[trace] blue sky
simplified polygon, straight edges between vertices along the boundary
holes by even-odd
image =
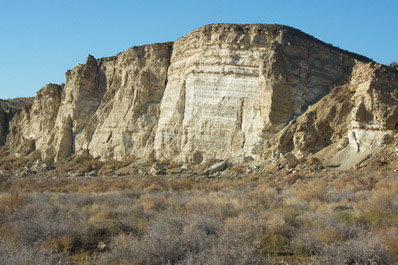
[[[252,0],[238,1],[231,0],[195,1],[170,1],[76,0],[36,0],[12,1],[0,0],[0,99],[27,96],[34,96],[37,91],[47,83],[65,83],[65,71],[84,61],[89,53],[97,57],[111,56],[132,46],[160,42],[173,41],[195,29],[209,23],[277,23],[295,27],[319,39],[344,49],[364,55],[378,62],[386,64],[398,60],[398,0],[356,0],[334,1],[292,0],[256,1]]]

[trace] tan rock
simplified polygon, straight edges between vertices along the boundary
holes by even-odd
[[[8,119],[7,114],[8,114],[0,105],[0,146],[5,144],[6,143],[6,139],[8,131]]]
[[[0,146],[6,144],[6,139],[9,132],[9,122],[18,111],[32,104],[33,102],[33,98],[15,98],[17,99],[5,100],[1,100],[0,98]]]
[[[123,159],[122,158],[132,154],[142,157],[149,157],[153,155],[153,143],[159,117],[159,109],[167,79],[167,73],[171,48],[171,43],[163,43],[130,48],[126,51],[114,57],[101,59],[99,61],[100,66],[99,70],[103,76],[100,82],[106,89],[102,102],[88,124],[76,138],[75,148],[77,152],[87,149],[95,157]]]
[[[335,48],[293,28],[279,25],[249,25],[211,24],[198,29],[173,43],[156,44],[133,47],[112,57],[96,59],[92,56],[88,57],[86,64],[79,65],[66,73],[67,81],[65,85],[48,85],[39,91],[32,105],[17,111],[9,125],[5,119],[6,111],[0,109],[0,141],[4,141],[6,125],[10,128],[7,140],[11,148],[22,154],[22,148],[28,141],[41,154],[42,158],[60,160],[74,154],[89,154],[95,157],[120,159],[132,155],[145,160],[151,159],[198,164],[211,159],[238,161],[247,157],[264,160],[288,159],[291,166],[308,157],[316,155],[338,163],[359,152],[373,152],[380,147],[393,143],[398,125],[398,74],[396,70],[375,63],[366,58]]]
[[[264,142],[284,127],[290,120],[299,116],[312,104],[328,93],[334,85],[348,83],[350,70],[355,62],[354,56],[325,44],[297,30],[288,27],[276,25],[236,25],[214,24],[203,27],[176,41],[174,45],[168,76],[168,81],[161,107],[161,113],[155,139],[155,150],[158,158],[176,159],[190,162],[194,153],[201,152],[205,158],[227,159],[232,156],[243,156],[250,155],[258,157]]]
[[[45,86],[45,87],[38,91],[34,99],[33,103],[18,111],[13,117],[9,127],[8,142],[9,140],[11,146],[18,152],[23,149],[27,142],[35,141],[35,149],[41,150],[45,150],[52,142],[56,133],[55,128],[55,122],[62,99],[61,98],[63,87],[63,85],[49,84]]]

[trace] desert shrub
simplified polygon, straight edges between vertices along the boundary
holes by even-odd
[[[398,196],[397,192],[391,189],[385,190],[387,189],[381,189],[374,191],[370,200],[370,204],[369,206],[374,209],[378,209],[389,212],[391,213],[396,212],[398,213]]]
[[[145,195],[141,196],[140,201],[145,212],[148,213],[155,211],[165,210],[167,207],[167,202],[161,192],[157,194],[143,194]]]
[[[29,158],[24,156],[22,157],[16,157],[15,155],[11,154],[4,156],[0,159],[0,169],[10,170],[19,168],[29,162]]]
[[[266,264],[272,264],[268,258],[260,254],[260,243],[259,236],[262,232],[262,227],[257,224],[256,222],[245,217],[227,219],[219,237],[215,238],[202,252],[195,254],[190,253],[186,258],[178,263],[182,265],[205,265],[215,265]]]
[[[363,236],[356,239],[352,239],[347,241],[341,242],[334,244],[329,244],[323,245],[320,250],[319,255],[314,256],[313,260],[315,264],[356,264],[361,265],[386,264],[390,264],[390,256],[387,251],[383,247],[381,243],[377,238],[369,236]]]
[[[239,192],[195,192],[190,194],[186,201],[185,206],[184,206],[187,212],[216,217],[224,219],[237,216],[244,206],[241,202],[237,197],[243,193]]]
[[[307,201],[318,200],[325,200],[326,197],[327,199],[327,185],[324,181],[320,180],[314,180],[307,184],[301,186],[299,192],[298,190],[297,196],[299,199]]]
[[[390,64],[391,68],[392,66],[393,68],[398,70],[398,62],[394,61]]]
[[[80,234],[79,225],[81,222],[79,219],[79,215],[77,212],[62,208],[50,202],[48,197],[43,195],[35,198],[30,198],[32,201],[20,209],[9,216],[9,221],[13,224],[17,240],[25,245],[30,246],[36,243],[41,243],[61,239],[59,238],[72,237],[71,241]]]
[[[329,191],[325,199],[329,202],[339,202],[341,201],[352,202],[357,200],[357,196],[356,195],[353,191],[349,190],[332,190],[334,191]]]
[[[316,213],[308,213],[307,216],[311,220],[303,220],[303,224],[295,229],[292,233],[291,238],[291,248],[296,255],[300,255],[309,256],[319,254],[324,245],[337,244],[353,239],[357,239],[362,234],[366,231],[364,227],[356,223],[355,216],[350,213],[352,212],[345,211],[336,213],[332,212],[328,214],[320,215]]]
[[[347,225],[349,225],[351,226],[355,224],[356,220],[355,216],[350,212],[348,211],[341,211],[336,214],[337,221],[339,221]]]
[[[191,190],[193,187],[193,182],[195,182],[191,179],[186,179],[173,178],[175,179],[171,179],[168,183],[169,188],[175,191],[177,191],[181,192]]]
[[[164,214],[156,217],[149,225],[147,233],[141,238],[137,238],[133,236],[127,236],[123,235],[114,241],[112,247],[112,251],[106,259],[107,264],[119,264],[125,262],[129,262],[135,264],[176,264],[184,259],[189,255],[196,255],[211,245],[220,232],[221,222],[217,219],[201,216],[187,216]]]
[[[285,234],[278,232],[271,232],[263,236],[262,241],[263,249],[262,247],[262,252],[266,255],[279,255],[282,253],[290,252],[289,239]]]
[[[383,245],[394,260],[396,263],[398,260],[398,231],[397,227],[393,227],[391,228],[384,228],[380,229],[379,236],[381,237]]]
[[[94,159],[91,155],[87,154],[82,154],[78,155],[76,154],[71,156],[68,160],[62,161],[57,164],[58,171],[62,173],[72,172],[76,172],[81,174],[90,172],[91,171],[96,170],[100,170],[104,164],[104,162],[103,162],[98,159]]]
[[[266,226],[267,228],[263,234],[261,238],[262,245],[261,252],[267,256],[278,255],[291,255],[293,252],[292,240],[297,231],[301,229],[304,225],[303,221],[298,219],[296,214],[293,209],[284,209],[282,210],[278,209],[278,211],[274,212],[268,220],[267,219]]]
[[[363,212],[359,215],[356,218],[356,223],[364,225],[368,227],[372,227],[384,225],[391,226],[398,226],[398,212],[392,213],[381,210],[375,209],[370,209]]]
[[[305,228],[307,229],[299,229],[291,240],[291,246],[292,252],[299,256],[309,256],[314,255],[319,253],[322,245],[322,243],[319,238],[316,229],[311,229]]]
[[[106,160],[100,170],[100,173],[103,174],[110,174],[116,170],[123,168],[129,165],[135,161],[137,159],[135,155],[130,155],[125,157],[121,160],[117,160],[111,159]]]
[[[282,207],[283,201],[277,190],[273,188],[258,188],[252,192],[248,192],[244,194],[245,206],[249,208],[254,211],[262,210],[266,209]]]
[[[40,248],[36,245],[28,247],[21,245],[12,245],[8,242],[3,241],[5,240],[0,240],[0,261],[2,265],[16,265],[14,264],[23,265],[64,265],[69,264],[63,255],[51,251],[47,251]]]
[[[260,236],[263,230],[263,228],[256,222],[246,217],[239,217],[226,220],[223,231],[220,235],[220,237],[215,240],[212,247],[208,248],[197,256],[197,263],[188,263],[188,259],[185,264],[205,264],[218,265],[259,264],[270,264],[268,258],[260,254],[261,245]]]
[[[0,213],[7,214],[13,213],[16,210],[22,207],[27,201],[27,194],[15,191],[11,191],[11,192],[3,194],[0,198]]]

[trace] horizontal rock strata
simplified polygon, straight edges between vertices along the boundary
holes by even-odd
[[[39,91],[32,105],[19,111],[11,121],[7,138],[9,146],[22,154],[22,146],[28,141],[34,144],[35,153],[46,159],[61,160],[73,154],[90,154],[95,157],[119,159],[129,156],[197,164],[206,159],[225,159],[251,156],[258,159],[267,159],[275,153],[291,153],[298,158],[313,154],[331,145],[346,142],[346,146],[369,150],[393,140],[393,132],[398,127],[397,98],[397,72],[387,67],[379,65],[364,57],[344,51],[322,42],[298,30],[286,26],[257,24],[253,25],[213,24],[198,29],[172,43],[155,44],[133,47],[115,56],[97,59],[89,55],[86,63],[78,66],[66,73],[67,80],[65,85],[48,85]],[[0,139],[4,139],[8,130],[1,129]],[[4,111],[0,111],[0,121],[3,127]]]

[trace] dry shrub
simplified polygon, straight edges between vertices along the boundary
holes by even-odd
[[[142,196],[141,197],[140,201],[143,208],[146,213],[152,212],[154,211],[158,211],[166,209],[167,202],[162,196],[147,194],[146,194]]]
[[[48,265],[64,265],[70,264],[62,254],[51,251],[47,251],[36,246],[13,245],[3,240],[0,240],[0,260],[2,265],[16,265],[14,264],[23,265],[33,264]]]
[[[213,246],[209,248],[197,257],[197,263],[182,263],[185,264],[195,264],[230,265],[241,264],[245,265],[254,264],[271,264],[267,258],[260,253],[261,243],[260,237],[263,232],[264,228],[255,221],[248,217],[242,216],[236,218],[230,218],[226,220],[223,230],[218,239],[214,241]]]
[[[398,226],[398,212],[394,212],[392,213],[387,211],[376,209],[368,209],[356,217],[356,223],[364,225],[368,227],[375,227],[383,225],[392,226]]]
[[[313,260],[315,264],[323,264],[327,265],[342,264],[355,264],[362,265],[385,264],[391,264],[391,259],[389,254],[383,247],[379,239],[371,236],[364,236],[359,238],[337,243],[335,244],[323,245],[320,251],[319,255],[314,256]]]
[[[8,217],[21,208],[27,203],[27,196],[26,194],[13,191],[10,191],[12,192],[2,194],[0,198],[0,236],[4,238],[8,238],[8,239],[14,236],[13,232],[12,231],[12,226],[11,224],[6,221],[8,221]]]
[[[343,241],[346,239],[346,235],[344,232],[344,231],[334,228],[324,228],[317,231],[318,235],[318,236],[321,242],[327,244],[335,243],[338,242]]]
[[[301,174],[297,173],[293,173],[295,174],[290,174],[286,176],[286,180],[289,185],[292,185],[296,183],[297,181],[305,179],[304,178]]]
[[[143,190],[153,185],[157,185],[157,191],[162,191],[167,190],[167,183],[165,179],[159,176],[150,176],[148,177],[135,179],[134,182],[135,188],[138,190]]]
[[[307,201],[320,200],[320,201],[325,200],[327,193],[327,183],[326,183],[322,180],[315,180],[303,185],[302,184],[299,188],[297,192],[297,196],[299,199]]]
[[[383,244],[388,252],[395,261],[398,261],[398,229],[397,227],[387,228],[386,227],[379,230],[378,234],[382,239]]]
[[[281,196],[278,195],[278,191],[276,189],[268,187],[259,187],[253,191],[246,193],[244,197],[246,207],[247,207],[254,211],[281,207],[283,203]]]
[[[344,224],[349,226],[353,226],[357,221],[355,216],[351,212],[347,211],[340,211],[342,212],[338,212],[336,216],[337,220],[338,221],[342,222]]]
[[[197,213],[205,215],[213,216],[218,217],[224,219],[237,216],[241,210],[245,207],[240,200],[230,194],[222,192],[211,192],[209,193],[203,192],[192,194],[185,206],[186,211],[192,213]]]
[[[165,214],[167,215],[160,215],[152,221],[148,228],[148,232],[140,239],[130,236],[122,236],[115,240],[113,244],[112,250],[108,255],[105,264],[118,264],[122,263],[141,264],[175,264],[183,260],[189,255],[196,255],[212,244],[212,242],[219,232],[220,221],[206,217],[173,215]]]
[[[388,181],[389,182],[383,181],[378,183],[375,187],[372,194],[369,207],[374,209],[378,209],[392,213],[398,212],[398,180]]]
[[[177,191],[182,192],[191,190],[193,188],[194,180],[189,178],[173,178],[168,180],[168,184],[169,188],[175,191]]]
[[[144,187],[144,191],[149,192],[159,192],[163,190],[165,188],[160,186],[160,185],[153,183],[155,184],[152,184],[149,186],[145,188]]]
[[[137,157],[134,155],[130,155],[125,157],[121,160],[117,160],[111,159],[105,161],[101,168],[99,172],[102,174],[110,174],[115,171],[122,168],[126,167],[133,163],[133,162],[137,160]]]
[[[72,250],[73,246],[74,240],[71,236],[67,235],[64,235],[57,238],[52,239],[51,237],[48,241],[46,241],[41,244],[40,243],[40,247],[49,251],[56,250],[56,251],[65,252]]]
[[[262,253],[266,255],[282,255],[290,252],[290,248],[289,239],[284,233],[278,232],[268,232],[270,233],[265,234],[262,239]]]
[[[16,156],[11,154],[0,159],[0,169],[9,170],[15,170],[22,167],[24,165],[30,161],[30,159],[29,158],[24,156],[22,157],[16,157]]]
[[[86,154],[83,154],[79,155],[73,155],[67,160],[59,162],[56,166],[57,166],[57,171],[62,172],[60,173],[76,172],[81,174],[88,173],[94,170],[100,170],[102,167],[104,163],[98,159],[94,159],[91,155]]]
[[[26,245],[32,245],[36,243],[40,243],[66,236],[78,237],[79,233],[78,227],[79,221],[77,213],[75,214],[67,210],[54,205],[47,200],[49,199],[41,197],[37,199],[31,198],[33,201],[17,211],[9,217],[15,229],[14,228],[15,237],[21,242]]]
[[[15,191],[11,191],[11,192],[3,194],[0,198],[0,215],[8,215],[12,213],[16,210],[22,207],[27,201],[27,194]]]

